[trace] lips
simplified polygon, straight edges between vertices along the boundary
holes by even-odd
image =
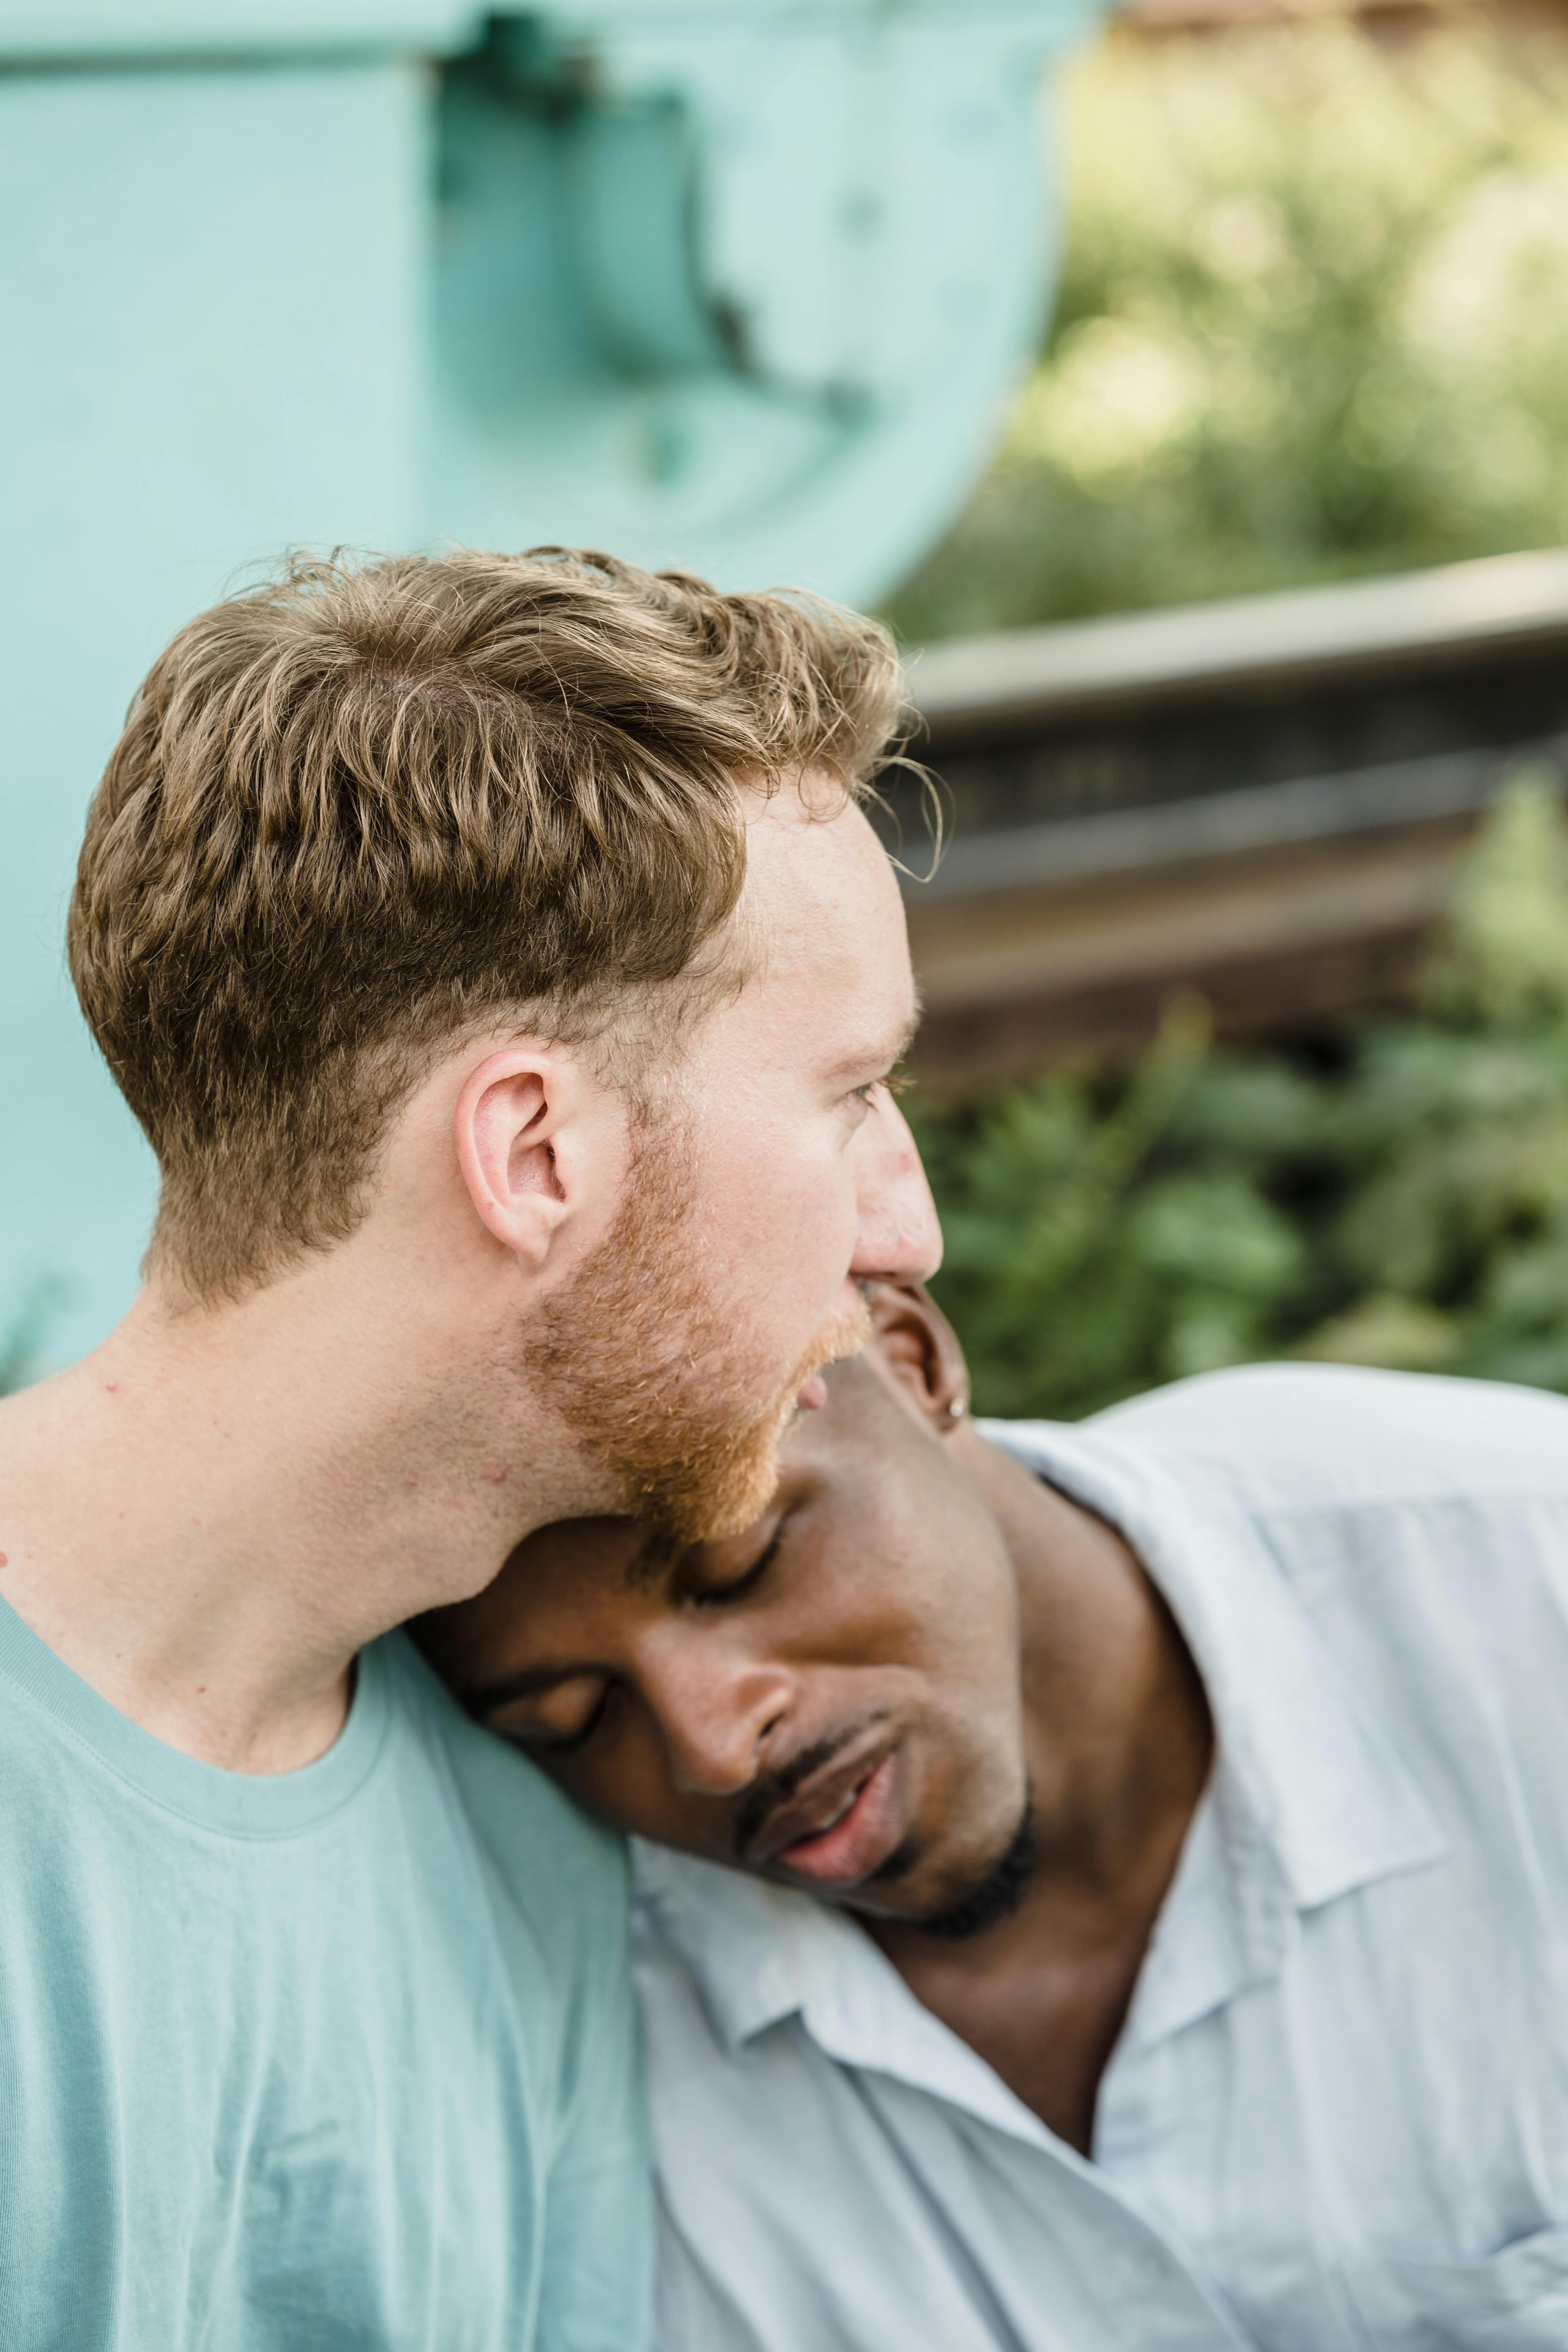
[[[852,1885],[869,1875],[896,1850],[903,1832],[903,1808],[900,1797],[897,1750],[841,1763],[830,1775],[824,1775],[773,1817],[752,1858],[818,1884]]]

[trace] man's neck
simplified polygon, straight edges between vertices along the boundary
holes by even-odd
[[[503,1383],[466,1379],[436,1331],[381,1328],[319,1297],[307,1280],[210,1313],[178,1314],[146,1294],[110,1339],[85,1362],[0,1406],[0,1594],[70,1666],[123,1713],[166,1743],[224,1768],[268,1774],[301,1767],[331,1746],[343,1722],[353,1657],[364,1643],[418,1610],[480,1590],[521,1533],[580,1504],[558,1484],[569,1447],[518,1399],[498,1408]]]
[[[926,2004],[978,2050],[1059,2135],[1089,2152],[1098,2084],[1125,2017],[1152,1930],[1210,1769],[1214,1736],[1200,1678],[1168,1611],[1125,1541],[1110,1527],[1023,1470],[1012,1457],[965,1431],[963,1453],[1002,1528],[1017,1571],[1026,1749],[1037,1839],[1037,1863],[1016,1913],[971,1940],[947,1943],[909,1930],[877,1928],[878,1939]]]

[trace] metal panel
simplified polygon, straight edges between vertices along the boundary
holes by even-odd
[[[483,56],[447,73],[440,118],[444,194],[437,266],[433,433],[426,503],[433,526],[471,543],[605,543],[645,562],[685,562],[730,585],[787,580],[858,603],[875,601],[939,534],[984,456],[1005,400],[1033,348],[1049,288],[1058,207],[1041,169],[1039,70],[1094,14],[1085,0],[969,7],[928,3],[901,8],[563,6],[545,20],[500,23]]]
[[[483,10],[460,0],[0,0],[0,58],[20,60],[140,58],[146,60],[196,56],[215,58],[340,48],[443,51],[468,46],[477,36]]]
[[[737,585],[785,578],[867,602],[938,532],[983,455],[998,404],[1031,347],[1049,276],[1035,96],[1038,69],[1095,11],[1082,0],[570,0],[502,16],[437,0],[0,0],[0,423],[6,577],[0,593],[0,837],[5,896],[0,935],[0,1328],[33,1273],[64,1276],[73,1302],[50,1336],[57,1354],[93,1339],[126,1302],[153,1200],[152,1163],[89,1049],[63,979],[60,937],[82,813],[139,675],[173,628],[281,544],[589,541],[650,562],[686,561]]]
[[[127,105],[123,76],[0,77],[0,312],[7,348],[0,376],[0,445],[7,454],[0,510],[0,740],[5,921],[0,922],[0,1094],[5,1130],[0,1318],[33,1274],[65,1276],[71,1299],[50,1340],[66,1352],[96,1335],[130,1297],[153,1194],[153,1164],[94,1055],[62,971],[63,915],[85,806],[137,681],[162,642],[244,566],[291,538],[396,545],[416,530],[407,498],[416,418],[425,129],[416,69],[389,62],[316,70],[145,71]]]

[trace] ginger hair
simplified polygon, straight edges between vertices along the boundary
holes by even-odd
[[[900,709],[900,675],[890,639],[879,625],[802,593],[722,594],[687,572],[647,572],[602,554],[546,548],[523,553],[291,560],[279,575],[203,613],[175,636],[142,684],[90,808],[68,919],[69,962],[83,1013],[159,1160],[163,1183],[148,1265],[201,1301],[236,1296],[355,1229],[389,1122],[440,1051],[488,1030],[603,1045],[696,973],[735,908],[744,879],[746,794],[816,770],[858,797],[886,754]]]

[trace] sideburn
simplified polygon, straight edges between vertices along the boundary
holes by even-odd
[[[802,1382],[826,1362],[859,1349],[871,1335],[868,1312],[831,1318],[761,1409],[737,1409],[735,1399],[756,1393],[758,1367],[744,1350],[748,1325],[743,1300],[715,1297],[703,1279],[703,1251],[691,1210],[692,1141],[689,1125],[665,1116],[637,1118],[625,1202],[607,1237],[566,1290],[546,1304],[522,1353],[525,1369],[616,1485],[622,1508],[668,1542],[685,1545],[740,1533],[763,1512],[778,1480],[780,1447]]]

